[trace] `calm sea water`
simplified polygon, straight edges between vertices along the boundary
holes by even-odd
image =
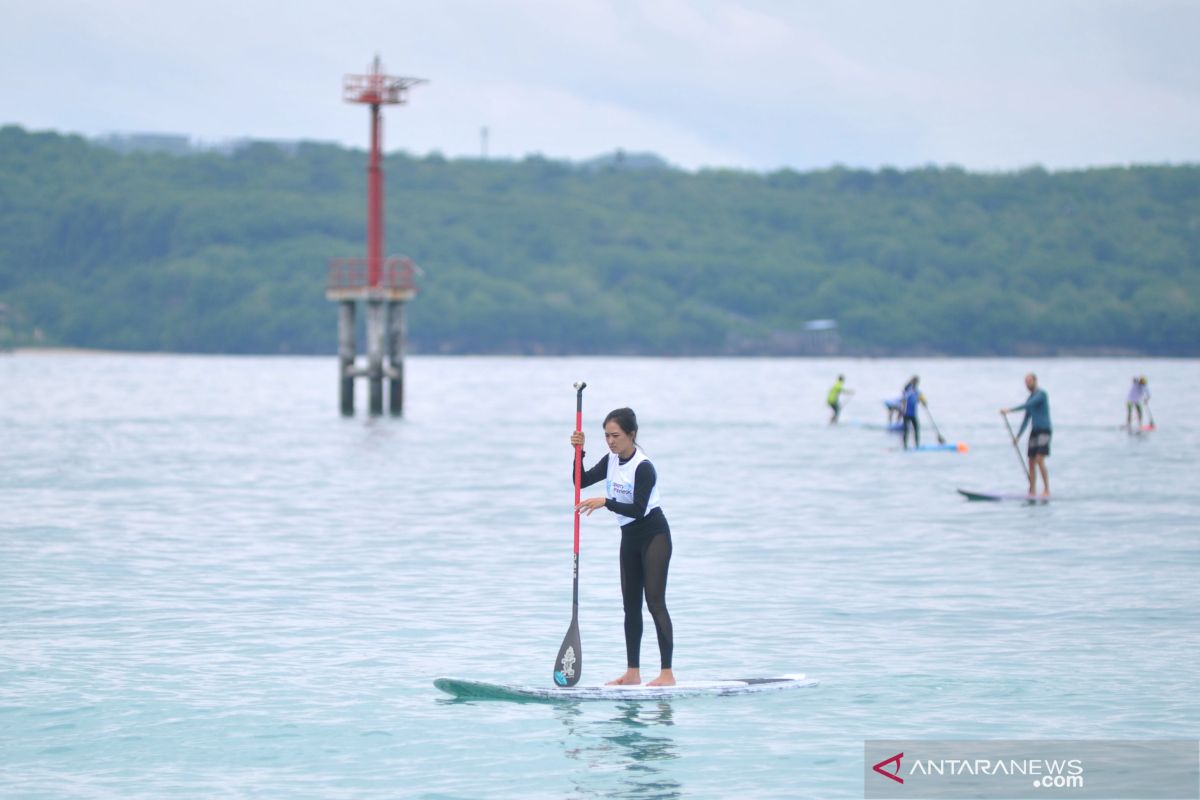
[[[406,419],[339,418],[333,359],[23,354],[0,356],[0,795],[7,797],[696,797],[861,797],[864,738],[1196,738],[1200,727],[1200,543],[1198,475],[1200,362],[1154,360],[706,360],[411,357]],[[643,446],[657,466],[675,543],[668,598],[676,625],[676,672],[685,679],[809,672],[821,687],[782,695],[554,706],[443,701],[430,683],[439,674],[548,685],[553,658],[570,619],[572,382],[583,378],[591,461],[600,455],[600,421],[610,408],[630,404],[640,413]],[[583,522],[581,620],[587,680],[611,679],[624,668],[615,523],[602,513]],[[1022,475],[997,408],[1022,402],[1029,368],[1049,391],[1056,429],[1050,466],[1056,501],[1046,506],[966,503],[955,487],[1022,489]],[[883,422],[881,401],[918,372],[941,433],[970,452],[904,454],[890,434],[852,424]],[[1159,433],[1133,438],[1118,430],[1131,375],[1148,374]],[[828,427],[823,396],[839,370],[857,391],[842,427]],[[658,660],[651,625],[642,652],[649,667]]]

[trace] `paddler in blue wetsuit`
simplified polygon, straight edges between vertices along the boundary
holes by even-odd
[[[903,443],[904,449],[908,450],[908,434],[910,427],[913,431],[914,447],[919,448],[919,421],[918,417],[919,405],[926,405],[925,398],[918,389],[919,377],[915,375],[905,386],[900,403],[903,425]]]
[[[1028,398],[1024,404],[1008,409],[1000,409],[1002,415],[1018,411],[1026,412],[1021,425],[1013,440],[1015,445],[1027,426],[1031,427],[1027,450],[1029,477],[1029,495],[1036,495],[1036,474],[1040,471],[1043,484],[1043,495],[1049,497],[1048,471],[1045,462],[1050,453],[1050,445],[1052,430],[1047,392],[1038,387],[1036,375],[1030,372],[1025,378],[1025,384],[1030,393]]]

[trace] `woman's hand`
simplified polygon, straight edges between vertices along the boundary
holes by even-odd
[[[576,446],[583,448],[585,440],[585,434],[581,431],[574,431],[570,438],[570,442],[573,447]]]
[[[602,497],[583,499],[575,508],[576,512],[589,516],[592,512],[605,506],[606,498]]]

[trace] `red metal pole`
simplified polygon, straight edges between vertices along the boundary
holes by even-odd
[[[379,103],[371,103],[371,150],[368,168],[368,284],[369,288],[379,288],[382,267],[383,237],[382,213],[383,207],[383,188],[381,158],[382,122]]]

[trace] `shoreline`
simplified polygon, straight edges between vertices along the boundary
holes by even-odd
[[[694,359],[747,360],[763,359],[827,361],[944,360],[1003,359],[1008,360],[1105,359],[1185,361],[1200,359],[1200,355],[1164,355],[1129,352],[1124,350],[1099,351],[1089,349],[1076,352],[1029,354],[982,354],[952,355],[926,352],[907,354],[817,354],[741,353],[677,354],[620,352],[606,353],[525,353],[467,352],[457,353],[409,351],[404,357],[487,358],[542,358],[555,359],[578,358],[654,358],[675,360]],[[62,346],[32,347],[23,346],[0,350],[0,356],[149,356],[245,358],[337,358],[337,353],[243,353],[121,350]]]

